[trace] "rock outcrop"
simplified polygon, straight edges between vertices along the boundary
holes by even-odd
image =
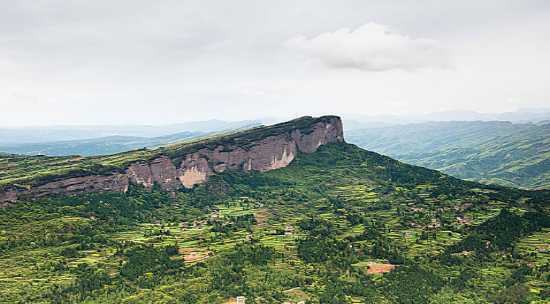
[[[304,117],[296,120],[268,127],[262,127],[220,138],[220,140],[213,139],[184,146],[183,153],[172,155],[165,155],[161,153],[151,160],[131,163],[123,170],[104,175],[93,175],[65,178],[26,188],[9,186],[0,191],[0,207],[14,202],[21,198],[34,199],[48,195],[73,194],[89,192],[126,192],[130,184],[142,185],[149,190],[156,184],[166,191],[175,191],[183,187],[188,188],[208,180],[209,176],[229,170],[252,171],[267,171],[288,166],[299,153],[313,153],[323,144],[344,142],[342,124],[338,116],[325,116],[318,118]]]

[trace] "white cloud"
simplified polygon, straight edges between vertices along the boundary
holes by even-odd
[[[332,32],[326,32],[311,38],[302,36],[293,38],[286,42],[286,46],[302,51],[307,55],[320,60],[327,66],[335,68],[352,68],[367,71],[382,71],[395,69],[412,70],[429,67],[443,68],[449,66],[449,55],[446,49],[436,40],[421,38],[414,38],[393,32],[386,26],[374,23],[369,23],[353,30],[345,28]]]

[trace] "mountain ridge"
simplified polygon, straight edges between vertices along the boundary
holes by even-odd
[[[207,133],[218,132],[249,127],[261,126],[261,121],[257,120],[228,121],[220,120],[206,120],[204,121],[193,121],[174,124],[146,125],[135,125],[131,124],[127,125],[66,125],[24,126],[16,127],[0,126],[0,145],[36,144],[41,143],[74,140],[83,140],[116,135],[136,137],[157,137],[184,131],[191,132],[203,132]]]
[[[145,147],[149,148],[161,145],[169,144],[189,139],[195,137],[207,135],[202,132],[183,131],[176,133],[154,137],[114,135],[94,138],[33,143],[26,143],[11,145],[0,145],[0,151],[6,154],[37,155],[58,156],[80,155],[81,156],[96,156],[114,154],[141,148]]]
[[[342,123],[338,116],[323,116],[318,118],[304,117],[271,126],[253,128],[245,131],[217,136],[159,148],[154,150],[143,149],[104,157],[61,157],[57,158],[45,157],[28,158],[17,156],[0,157],[0,166],[3,170],[0,197],[0,203],[6,204],[15,202],[21,197],[35,198],[55,194],[70,194],[103,191],[127,192],[129,184],[138,184],[150,189],[157,183],[165,191],[174,191],[180,187],[190,188],[207,180],[209,176],[223,172],[227,169],[249,171],[266,171],[287,166],[298,153],[312,153],[320,146],[328,143],[344,141]],[[22,171],[27,175],[21,176]]]
[[[347,132],[349,142],[357,144],[363,148],[385,154],[402,161],[413,164],[439,170],[460,178],[482,182],[529,189],[550,188],[550,176],[548,176],[548,160],[550,156],[550,124],[540,123],[519,124],[507,122],[494,121],[490,122],[478,121],[480,122],[436,122],[412,124],[396,127],[385,127],[373,129],[355,130]]]

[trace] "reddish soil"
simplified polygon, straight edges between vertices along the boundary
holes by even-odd
[[[386,273],[392,271],[396,266],[392,264],[372,263],[370,264],[369,264],[367,272],[369,274],[373,274]]]
[[[179,251],[180,254],[183,255],[183,258],[186,263],[191,263],[201,261],[206,259],[209,257],[208,252],[197,252],[190,248],[181,248]]]

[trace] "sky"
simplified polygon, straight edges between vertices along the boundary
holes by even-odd
[[[0,126],[80,124],[162,124],[211,119],[233,120],[330,114],[378,115],[411,114],[445,111],[505,112],[519,109],[548,107],[550,103],[550,0],[469,0],[453,1],[401,0],[276,1],[242,0],[223,1],[75,0],[0,1]]]

